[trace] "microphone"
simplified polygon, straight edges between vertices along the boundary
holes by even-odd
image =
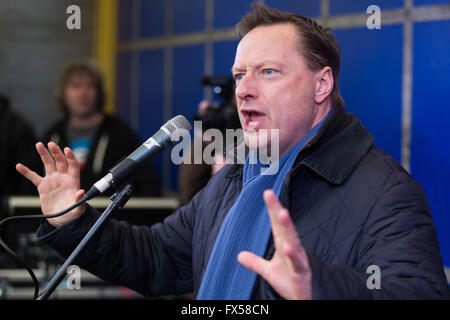
[[[96,196],[103,193],[112,187],[117,187],[128,181],[133,176],[138,168],[144,161],[157,154],[169,148],[178,142],[172,140],[173,133],[178,130],[177,137],[183,137],[191,130],[191,126],[188,120],[183,115],[178,115],[167,122],[151,137],[146,141],[132,153],[109,170],[109,173],[95,183],[84,196],[88,200]]]

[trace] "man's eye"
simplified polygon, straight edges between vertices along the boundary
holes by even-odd
[[[276,71],[273,69],[265,69],[263,70],[265,75],[271,75],[275,74]]]
[[[244,76],[244,74],[236,74],[235,73],[234,78],[236,81],[241,80]]]

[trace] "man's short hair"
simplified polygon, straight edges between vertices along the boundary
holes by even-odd
[[[56,90],[55,94],[58,105],[62,108],[66,117],[69,117],[69,113],[64,97],[65,90],[69,82],[74,76],[81,75],[86,75],[90,77],[93,81],[96,89],[96,95],[95,110],[102,112],[105,102],[105,94],[103,81],[103,77],[102,73],[97,65],[93,61],[89,60],[79,60],[70,62],[65,65],[59,77],[58,81],[56,85]]]
[[[333,35],[328,32],[329,29],[324,28],[311,19],[298,14],[286,12],[264,6],[257,3],[252,4],[253,11],[244,16],[236,26],[236,31],[241,38],[253,29],[259,26],[266,26],[280,24],[291,24],[295,26],[299,33],[299,39],[301,46],[301,53],[311,71],[317,71],[327,66],[331,67],[334,83],[332,91],[330,95],[333,106],[344,106],[344,101],[340,94],[339,85],[340,55],[340,47]]]

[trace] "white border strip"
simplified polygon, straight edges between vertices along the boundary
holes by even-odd
[[[132,198],[126,203],[125,208],[128,209],[172,209],[174,210],[180,207],[180,201],[176,198]],[[8,202],[9,212],[13,212],[17,208],[27,208],[31,209],[33,208],[37,209],[40,208],[40,202],[38,197],[26,196],[13,196],[8,198]],[[99,197],[88,201],[89,204],[94,207],[99,209],[106,208],[110,204],[111,200],[106,197]]]

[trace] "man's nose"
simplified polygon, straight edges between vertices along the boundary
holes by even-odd
[[[256,98],[258,94],[257,89],[257,84],[255,80],[250,74],[245,74],[239,81],[236,87],[236,94],[237,98],[244,101]]]

